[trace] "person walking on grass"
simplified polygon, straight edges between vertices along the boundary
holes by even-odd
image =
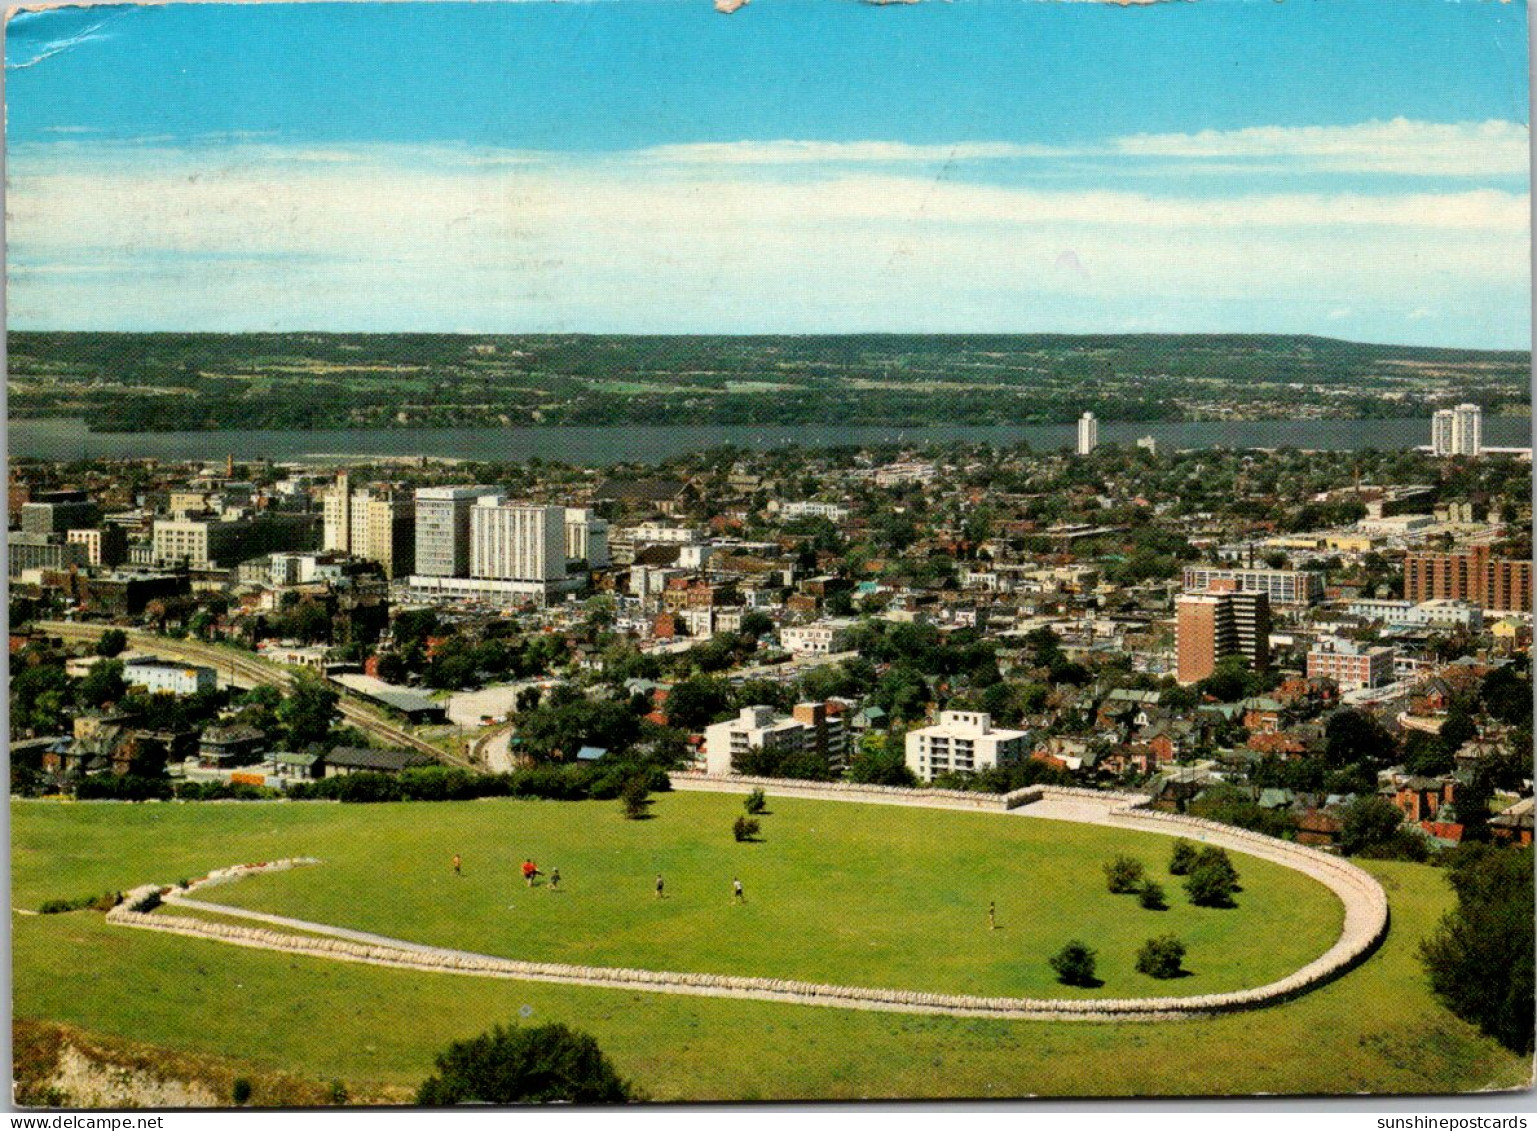
[[[455,876],[462,875],[462,861],[459,854],[455,854],[452,859],[452,866]]]
[[[553,892],[559,890],[560,876],[558,868],[552,868],[549,879],[549,890]]]
[[[739,878],[734,878],[733,883],[733,891],[735,903],[744,903],[745,901],[743,886]]]
[[[535,878],[539,873],[535,864],[531,859],[525,859],[522,868],[522,874],[527,885],[531,888],[534,886]]]
[[[990,901],[988,911],[988,924],[990,930],[997,930],[996,913],[996,906],[994,901]]]
[[[658,873],[656,877],[655,886],[655,890],[656,898],[660,900],[664,898],[664,881],[662,873]]]

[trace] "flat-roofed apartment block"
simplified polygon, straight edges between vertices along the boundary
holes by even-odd
[[[920,780],[930,781],[938,774],[948,772],[975,773],[1020,761],[1028,754],[1029,732],[994,727],[989,713],[968,711],[943,711],[935,724],[908,732],[906,739],[906,765]]]
[[[1194,683],[1213,674],[1219,661],[1230,656],[1242,656],[1253,670],[1262,670],[1269,665],[1270,601],[1264,592],[1244,592],[1222,587],[1234,584],[1218,580],[1217,591],[1182,595],[1176,604],[1176,627],[1177,679],[1182,684]]]
[[[705,733],[705,771],[711,776],[725,776],[737,772],[737,759],[751,751],[760,750],[788,754],[813,752],[825,758],[831,770],[841,770],[846,764],[849,744],[848,719],[843,703],[810,701],[797,704],[790,715],[781,715],[772,707],[759,705],[743,708],[736,718],[707,727]]]
[[[1404,560],[1404,597],[1413,603],[1444,599],[1464,600],[1483,609],[1528,612],[1532,611],[1532,561],[1496,557],[1488,545],[1475,545],[1463,551],[1447,553],[1408,553]]]
[[[71,529],[66,533],[66,541],[85,547],[88,563],[93,566],[116,566],[127,560],[128,544],[127,532],[120,526],[109,524],[99,528]]]
[[[1394,675],[1394,650],[1386,646],[1363,647],[1351,641],[1332,638],[1320,641],[1307,655],[1307,678],[1325,678],[1333,680],[1341,690],[1346,691],[1378,687],[1390,682]]]
[[[1184,568],[1183,587],[1189,594],[1226,590],[1229,586],[1237,592],[1264,594],[1272,606],[1317,604],[1324,597],[1324,579],[1321,573],[1314,571],[1220,568],[1193,566]]]
[[[340,472],[333,487],[323,498],[324,549],[339,551],[380,563],[387,578],[403,577],[414,572],[415,538],[415,512],[411,499],[386,490],[352,489],[349,475]]]

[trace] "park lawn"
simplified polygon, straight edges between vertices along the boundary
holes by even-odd
[[[707,1100],[1139,1095],[1438,1093],[1521,1087],[1530,1083],[1530,1066],[1445,1011],[1432,999],[1416,956],[1417,945],[1454,901],[1441,873],[1424,865],[1367,863],[1389,890],[1394,922],[1385,944],[1354,972],[1291,1003],[1209,1020],[1110,1024],[959,1019],[483,979],[348,964],[110,927],[98,913],[13,917],[14,1012],[18,1018],[60,1021],[89,1031],[321,1080],[342,1079],[354,1095],[414,1086],[432,1072],[432,1058],[446,1043],[504,1023],[561,1021],[592,1033],[621,1070],[656,1100]]]
[[[1220,992],[1277,980],[1324,952],[1338,936],[1344,910],[1329,890],[1291,869],[1235,853],[1243,887],[1236,909],[1196,908],[1166,869],[1170,837],[999,814],[772,798],[760,843],[736,844],[730,832],[742,798],[726,794],[678,793],[657,796],[646,821],[625,821],[616,802],[488,801],[381,805],[288,804],[15,807],[16,900],[28,907],[50,898],[192,877],[224,864],[294,856],[319,857],[323,864],[206,889],[197,898],[424,943],[519,959],[796,979],[852,985],[1011,996],[1127,997]],[[1121,851],[1137,857],[1166,885],[1170,908],[1156,913],[1106,890],[1101,864]],[[1188,977],[1160,982],[1134,971],[1135,953],[1146,938],[1166,933],[1186,941]],[[1075,937],[1098,950],[1100,988],[1061,987],[1046,959]],[[522,884],[517,868],[525,856],[562,873],[560,890]],[[732,902],[732,878],[744,882],[746,903]],[[454,876],[448,862],[456,851],[464,857],[464,875]],[[988,902],[996,903],[999,930],[987,929]],[[653,894],[658,872],[666,879],[666,899]],[[35,888],[34,868],[53,875]]]

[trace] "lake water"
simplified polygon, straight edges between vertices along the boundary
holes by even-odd
[[[84,458],[144,458],[220,460],[231,454],[238,460],[319,461],[332,457],[413,456],[512,462],[533,458],[589,465],[658,461],[689,452],[726,445],[761,450],[796,444],[811,447],[963,441],[1013,445],[1024,442],[1043,452],[1074,445],[1074,425],[975,427],[949,424],[914,428],[804,426],[696,426],[540,427],[372,430],[91,433],[81,420],[50,419],[10,421],[7,446],[12,457],[70,460]],[[1128,444],[1150,434],[1163,450],[1222,446],[1236,448],[1281,447],[1334,450],[1398,450],[1429,444],[1429,419],[1355,421],[1307,420],[1136,424],[1101,422],[1100,442]],[[1532,444],[1529,418],[1485,417],[1485,445],[1523,448]]]

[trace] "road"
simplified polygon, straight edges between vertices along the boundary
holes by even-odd
[[[234,648],[166,637],[139,629],[123,628],[131,648],[171,659],[182,660],[215,668],[223,682],[233,686],[246,687],[266,685],[286,690],[292,675],[297,669],[274,663]],[[344,721],[374,738],[397,748],[413,750],[455,765],[472,768],[469,762],[417,737],[352,696],[341,693],[337,708]],[[44,621],[35,623],[39,631],[75,643],[92,643],[106,631],[117,626],[106,624]]]

